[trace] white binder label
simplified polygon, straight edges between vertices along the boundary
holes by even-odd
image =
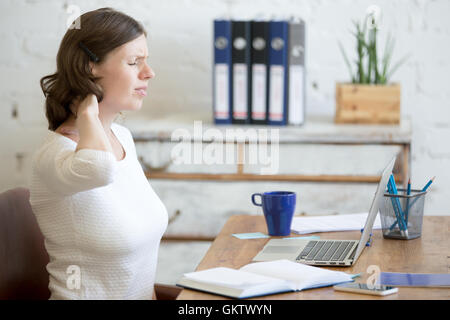
[[[271,65],[270,68],[270,80],[269,103],[270,103],[269,108],[269,119],[272,120],[279,121],[283,120],[283,114],[284,94],[283,90],[284,86],[284,67],[279,65]]]
[[[289,124],[299,124],[303,123],[304,119],[304,81],[304,70],[303,66],[299,65],[292,65],[289,70]]]
[[[228,64],[215,64],[215,118],[224,119],[228,119],[230,115],[229,114],[229,68]]]
[[[247,119],[247,65],[245,64],[238,63],[233,65],[233,117],[239,119]]]
[[[267,81],[266,76],[266,65],[262,64],[253,64],[252,69],[252,118],[258,120],[264,120],[266,115],[266,85]]]

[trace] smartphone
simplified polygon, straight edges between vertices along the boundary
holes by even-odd
[[[333,288],[338,291],[342,291],[349,292],[364,294],[384,296],[398,292],[398,288],[390,286],[382,285],[373,285],[369,286],[364,283],[345,283],[343,284],[335,285]]]

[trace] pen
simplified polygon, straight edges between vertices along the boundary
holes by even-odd
[[[425,185],[421,191],[422,192],[428,191],[427,190],[433,182],[436,177],[435,175],[434,177],[430,179],[426,185]],[[414,199],[409,206],[408,209],[412,207],[414,204],[419,198],[420,197],[418,197]]]
[[[406,201],[406,207],[405,218],[406,226],[408,223],[409,206],[409,197],[408,197]],[[407,186],[407,196],[409,196],[410,195],[411,191],[411,182],[409,178]]]
[[[392,202],[394,206],[394,212],[397,207],[398,222],[402,235],[407,236],[408,236],[407,225],[404,220],[404,216],[400,201],[398,197],[394,197]],[[398,193],[396,186],[395,180],[393,175],[392,174],[390,178],[391,180],[391,186],[393,193],[393,194],[397,195]]]
[[[435,176],[432,178],[431,178],[422,190],[422,192],[426,191],[432,183],[434,181],[435,177]]]
[[[403,217],[400,203],[398,198],[396,197],[391,197],[391,200],[395,215],[396,216],[400,231],[403,236],[407,236],[407,228],[403,219]],[[394,195],[398,194],[396,187],[395,182],[393,175],[391,175],[389,179],[388,188],[389,193]],[[395,226],[395,222],[393,226],[391,226],[391,231],[394,225]]]
[[[420,197],[416,197],[409,205],[409,198],[407,199],[406,208],[406,222],[407,224],[409,210],[415,203],[419,198]],[[427,191],[427,190],[433,182],[436,177],[435,175],[434,177],[432,177],[422,189],[421,192],[423,192]],[[410,181],[408,181],[408,195],[410,194],[410,190],[411,186],[410,185]],[[397,223],[397,221],[391,225],[390,230],[392,230],[395,226]]]

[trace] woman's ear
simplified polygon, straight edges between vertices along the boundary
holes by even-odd
[[[90,70],[94,77],[97,77],[98,76],[98,72],[97,67],[93,62],[89,61],[89,66]]]

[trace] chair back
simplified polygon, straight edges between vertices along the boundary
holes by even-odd
[[[51,296],[48,288],[49,280],[49,275],[45,267],[49,261],[49,257],[44,245],[44,239],[36,220],[29,202],[30,193],[28,189],[24,188],[15,188],[4,192],[0,194],[0,299],[25,299],[29,300],[42,299],[47,299]]]

